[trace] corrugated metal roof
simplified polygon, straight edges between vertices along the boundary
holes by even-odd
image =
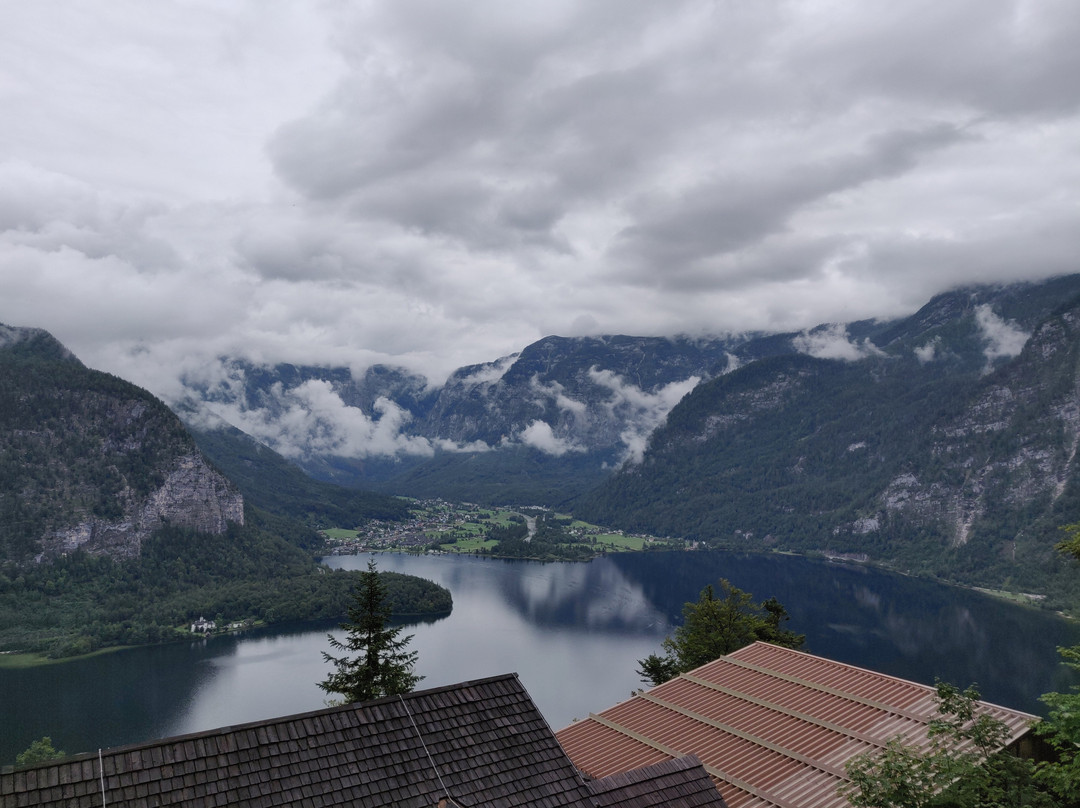
[[[830,808],[848,805],[836,789],[847,780],[843,764],[854,756],[883,746],[895,736],[925,749],[927,724],[938,715],[935,688],[777,646],[755,643],[558,731],[557,737],[575,765],[590,776],[602,777],[694,753],[699,758],[731,808]],[[1025,733],[1036,716],[983,702],[980,708],[1007,725],[1010,743]]]

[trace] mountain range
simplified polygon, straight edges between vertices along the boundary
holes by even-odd
[[[232,357],[185,379],[186,395],[171,403],[187,430],[159,400],[121,380],[87,369],[46,332],[3,327],[0,355],[8,379],[0,403],[4,426],[1,548],[4,558],[59,555],[79,546],[133,556],[149,531],[163,524],[211,532],[244,519],[245,503],[270,516],[317,525],[353,526],[370,517],[397,518],[405,507],[387,494],[552,506],[597,523],[736,549],[785,549],[872,561],[956,581],[1073,598],[1075,572],[1053,551],[1060,525],[1080,519],[1076,455],[1080,433],[1080,275],[1042,282],[958,289],[936,297],[913,315],[897,320],[826,324],[802,332],[691,337],[546,337],[513,355],[456,370],[440,385],[404,369],[263,365]]]
[[[964,288],[942,294],[905,319],[829,324],[794,333],[728,335],[706,339],[617,336],[542,339],[514,355],[457,370],[441,386],[399,368],[375,366],[355,376],[346,368],[262,366],[224,359],[215,385],[188,380],[187,419],[198,435],[217,417],[243,429],[317,478],[399,494],[488,502],[528,502],[563,508],[598,523],[740,549],[791,549],[883,562],[898,568],[972,583],[1044,591],[1071,590],[1069,567],[1052,552],[1059,525],[1079,518],[1075,455],[1080,428],[1076,325],[1080,275],[1041,282]]]

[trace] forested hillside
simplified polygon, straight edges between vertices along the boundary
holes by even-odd
[[[406,511],[400,500],[348,491],[315,482],[245,439],[242,451],[220,454],[239,474],[252,500],[245,504],[239,488],[208,462],[178,418],[151,394],[115,377],[88,369],[44,331],[0,326],[0,650],[67,656],[113,645],[164,641],[188,636],[188,625],[201,616],[232,621],[274,621],[343,616],[360,575],[321,568],[310,553],[320,545],[314,524],[400,518]],[[450,610],[450,593],[430,582],[401,576],[386,576],[392,606],[397,614],[441,614]]]
[[[242,499],[229,482],[204,464],[189,434],[171,411],[151,394],[113,376],[88,369],[45,331],[3,328],[6,339],[0,340],[0,559],[22,561],[33,555],[56,555],[81,547],[115,555],[137,555],[140,541],[166,521],[220,533],[229,519],[242,520]]]
[[[47,564],[34,565],[0,577],[0,650],[39,653],[55,658],[79,654],[110,646],[164,642],[189,637],[188,624],[203,616],[221,626],[230,621],[274,622],[344,617],[359,579],[358,573],[321,568],[298,546],[314,538],[296,525],[252,512],[246,525],[233,524],[220,536],[167,527],[146,541],[138,558],[121,560],[79,552]],[[446,614],[453,608],[449,591],[426,580],[394,573],[379,573],[387,587],[389,605],[397,616]]]
[[[215,429],[191,430],[197,445],[228,477],[242,492],[247,502],[270,513],[294,518],[314,528],[333,526],[356,526],[370,519],[397,521],[408,517],[408,505],[404,500],[387,495],[347,488],[314,479],[270,449],[237,429],[225,425]]]
[[[581,517],[638,530],[700,539],[711,545],[752,549],[783,548],[860,556],[907,570],[970,583],[1048,594],[1059,601],[1077,599],[1076,575],[1053,551],[1060,525],[1080,518],[1076,454],[1080,431],[1080,308],[1075,277],[1044,286],[961,292],[940,297],[905,322],[865,328],[859,354],[842,359],[795,355],[759,360],[696,388],[670,413],[666,424],[653,434],[642,463],[628,465],[579,503]],[[1011,352],[994,343],[986,323],[1013,339]]]

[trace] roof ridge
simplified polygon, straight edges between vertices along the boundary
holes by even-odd
[[[886,678],[905,685],[909,685],[919,689],[934,691],[934,687],[918,682],[849,663],[818,655],[799,649],[792,648],[760,640],[756,640],[724,656],[733,657],[743,651],[756,647],[768,648],[770,652],[777,652],[800,656],[835,667],[845,668],[869,674],[876,678]]]
[[[831,685],[826,685],[803,676],[797,676],[757,662],[752,662],[727,655],[707,664],[711,666],[717,666],[721,663],[756,672],[769,677],[794,684],[822,693],[877,709],[922,723],[926,715],[914,710],[863,696],[849,690]],[[925,695],[934,693],[931,687]]]
[[[704,765],[698,756],[694,753],[690,753],[670,758],[623,772],[617,772],[603,777],[590,779],[589,785],[597,784],[603,788],[622,786],[656,778],[658,774],[673,773]]]
[[[352,703],[347,705],[339,705],[343,707],[372,706],[398,702],[399,698],[414,699],[446,692],[457,691],[467,688],[490,684],[499,681],[516,681],[520,683],[519,673],[511,672],[442,686],[412,691],[406,694],[387,696],[372,700]]]
[[[838,723],[819,718],[798,710],[786,707],[776,702],[750,695],[689,673],[679,674],[680,679],[740,701],[757,706],[774,713],[778,713],[812,725],[856,739],[874,746],[884,748],[886,744],[868,733],[844,726]]]

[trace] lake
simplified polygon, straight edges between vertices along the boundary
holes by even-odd
[[[640,685],[635,661],[655,651],[679,619],[683,602],[695,599],[703,586],[725,577],[760,600],[776,596],[793,616],[789,627],[807,636],[807,651],[932,685],[936,676],[964,687],[975,681],[986,700],[1037,713],[1041,692],[1067,689],[1073,680],[1057,661],[1056,646],[1080,644],[1080,627],[1055,615],[993,599],[979,593],[862,568],[786,556],[702,552],[619,554],[584,563],[543,563],[466,557],[381,554],[374,556],[379,569],[421,575],[449,588],[455,600],[451,616],[408,626],[425,688],[516,671],[554,730],[626,698]],[[73,753],[321,708],[327,695],[315,685],[329,671],[321,656],[334,625],[308,623],[170,645],[130,649],[91,658],[26,670],[0,670],[0,762],[7,764],[35,738],[50,735],[56,747]],[[328,557],[329,566],[363,569],[372,555]]]

